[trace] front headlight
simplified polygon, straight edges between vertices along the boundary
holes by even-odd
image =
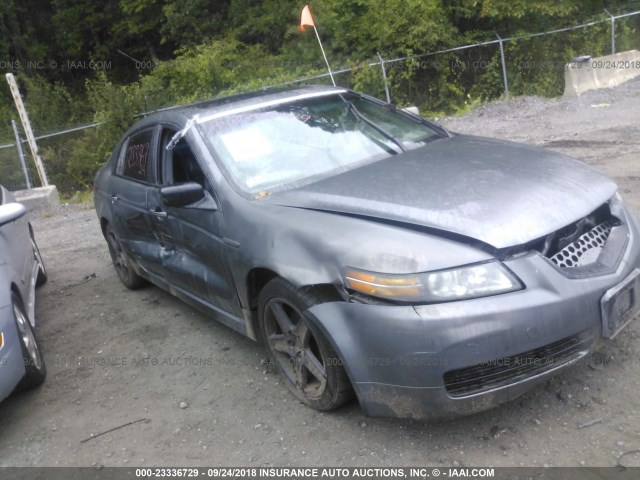
[[[497,260],[484,263],[475,264],[444,270],[414,274],[399,275],[369,272],[349,267],[344,269],[345,286],[350,290],[372,296],[401,302],[434,303],[453,301],[495,295],[520,290],[524,287],[516,276]]]

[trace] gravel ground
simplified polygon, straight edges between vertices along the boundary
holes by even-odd
[[[0,466],[139,466],[292,466],[315,465],[366,466],[430,465],[435,466],[614,466],[622,453],[640,448],[640,323],[636,323],[592,358],[589,364],[578,365],[517,400],[487,412],[453,420],[427,423],[365,417],[356,402],[327,415],[310,410],[292,398],[275,373],[264,368],[260,346],[207,318],[154,286],[133,292],[122,287],[113,269],[91,205],[67,205],[40,213],[34,220],[37,238],[51,278],[39,291],[37,307],[39,337],[50,374],[42,388],[9,398],[0,405]],[[627,200],[640,212],[640,80],[616,88],[567,99],[518,98],[482,106],[467,116],[440,120],[454,131],[505,138],[542,146],[581,158],[615,178]],[[640,466],[640,454],[624,456],[624,464]],[[135,422],[99,436],[103,432],[131,422]]]

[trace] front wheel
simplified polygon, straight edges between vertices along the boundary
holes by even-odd
[[[135,272],[127,254],[123,248],[120,240],[110,224],[106,224],[105,234],[113,264],[122,283],[128,288],[134,290],[142,288],[147,282]]]
[[[300,295],[290,283],[281,278],[275,278],[264,287],[259,296],[259,310],[260,334],[272,360],[291,391],[299,400],[315,409],[323,411],[335,409],[349,400],[353,396],[350,383],[341,361],[329,344],[304,313],[310,307],[324,300],[310,291]]]
[[[46,367],[41,353],[36,341],[33,329],[21,303],[19,298],[14,294],[12,294],[12,300],[14,316],[19,335],[19,339],[23,356],[23,360],[25,368],[25,375],[17,386],[15,391],[21,391],[41,385],[46,377]]]

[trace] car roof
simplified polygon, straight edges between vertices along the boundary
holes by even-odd
[[[151,113],[142,120],[136,123],[130,130],[137,130],[161,122],[169,122],[181,124],[197,116],[209,116],[244,107],[248,107],[274,101],[303,97],[307,95],[312,96],[324,93],[336,92],[343,92],[347,89],[337,87],[317,85],[263,90],[244,93],[223,97],[182,106],[171,107]]]

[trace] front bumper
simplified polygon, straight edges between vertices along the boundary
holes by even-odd
[[[585,357],[602,341],[603,325],[600,301],[607,291],[621,282],[640,265],[640,234],[636,220],[629,214],[624,244],[620,246],[615,267],[608,273],[586,278],[570,278],[536,252],[504,262],[527,286],[521,291],[473,300],[421,306],[393,306],[336,302],[320,304],[309,309],[307,313],[330,341],[344,364],[362,408],[370,415],[421,418],[444,417],[481,411],[517,397],[539,382]],[[540,361],[528,368],[521,365],[527,362]],[[459,381],[468,382],[460,389]]]

